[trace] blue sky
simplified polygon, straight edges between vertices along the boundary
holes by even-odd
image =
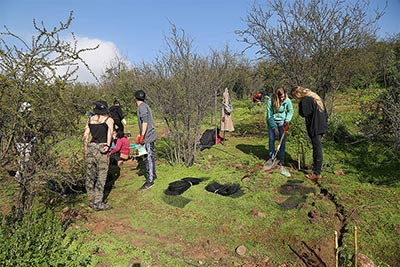
[[[97,55],[88,58],[89,64],[95,66],[95,73],[101,72],[104,67],[117,54],[124,57],[132,63],[148,62],[153,60],[165,47],[164,35],[169,35],[171,27],[170,22],[182,29],[194,40],[193,45],[197,52],[207,54],[211,48],[221,50],[227,43],[233,51],[241,52],[247,45],[237,41],[238,37],[233,31],[245,28],[244,19],[254,0],[130,0],[113,1],[95,0],[0,0],[0,26],[6,25],[13,33],[28,38],[34,31],[32,20],[42,21],[50,28],[67,19],[70,11],[74,10],[74,19],[71,26],[66,33],[74,32],[82,45],[94,46],[98,42],[101,47],[101,56]],[[380,23],[379,35],[383,37],[389,34],[400,32],[400,0],[389,0],[386,12]],[[384,7],[385,0],[371,0],[371,8]],[[254,59],[254,50],[250,50],[246,55]],[[80,80],[86,79],[86,74],[80,74]]]

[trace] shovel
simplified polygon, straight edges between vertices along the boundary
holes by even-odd
[[[264,170],[270,170],[274,168],[279,162],[280,161],[276,158],[279,151],[284,138],[288,129],[289,129],[289,125],[288,123],[284,123],[283,126],[283,133],[280,139],[279,143],[275,152],[273,156],[265,162],[264,167],[263,165]]]

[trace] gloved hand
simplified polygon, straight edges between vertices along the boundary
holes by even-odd
[[[125,119],[122,119],[121,122],[122,122],[125,127],[127,123]]]
[[[136,140],[136,144],[144,145],[143,144],[144,135],[138,135]]]
[[[287,132],[289,128],[289,124],[290,123],[286,122],[283,124],[283,128],[284,132]]]

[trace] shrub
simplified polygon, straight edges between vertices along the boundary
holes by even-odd
[[[329,129],[327,135],[328,140],[331,140],[337,143],[342,144],[354,141],[354,138],[343,121],[335,114],[329,117],[329,119],[328,126],[329,124]]]
[[[31,215],[24,215],[22,220],[16,220],[15,211],[15,207],[10,214],[4,216],[0,215],[0,266],[6,267],[11,266],[27,266],[31,267],[40,266],[88,266],[91,260],[90,256],[81,253],[80,244],[75,238],[67,236],[63,229],[63,225],[51,209],[41,210],[35,207]]]

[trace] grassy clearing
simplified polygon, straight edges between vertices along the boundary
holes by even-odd
[[[305,266],[296,254],[309,253],[304,245],[314,250],[327,266],[334,266],[333,231],[342,229],[343,215],[347,225],[343,234],[343,246],[351,255],[353,243],[353,227],[357,226],[359,230],[359,252],[366,255],[382,266],[397,266],[400,262],[398,250],[400,246],[400,197],[399,160],[384,145],[360,143],[351,146],[324,140],[324,177],[320,182],[320,187],[304,178],[304,173],[295,169],[295,162],[289,160],[291,177],[287,178],[281,175],[278,169],[268,173],[261,169],[267,155],[267,134],[263,106],[251,106],[245,101],[234,102],[233,120],[235,124],[235,132],[226,134],[226,141],[200,153],[196,164],[189,168],[182,166],[172,166],[159,158],[157,164],[158,179],[152,189],[142,192],[137,190],[145,181],[143,166],[137,162],[126,162],[120,170],[120,174],[107,200],[115,208],[104,212],[94,212],[86,207],[86,195],[79,195],[71,204],[82,217],[68,230],[85,240],[85,251],[93,255],[92,266],[240,266],[246,264],[257,266]],[[237,197],[226,197],[206,191],[205,186],[212,181],[240,184],[244,194]],[[203,182],[194,186],[179,196],[168,196],[163,193],[169,183],[186,177],[204,178]],[[329,191],[344,208],[344,214],[338,214],[336,205],[321,192],[321,188]],[[297,146],[289,137],[287,143],[287,158],[295,159]],[[234,249],[243,244],[248,249],[242,257]],[[128,132],[137,133],[136,126],[133,121],[128,126]],[[306,163],[311,164],[311,147],[306,150]],[[351,123],[352,114],[346,111],[345,125]],[[338,99],[344,107],[350,101],[347,97]],[[157,125],[162,132],[162,123],[157,121]],[[333,174],[340,169],[344,175]],[[208,124],[204,128],[213,128]]]
[[[143,193],[137,190],[144,181],[143,171],[135,162],[125,164],[121,170],[121,175],[110,195],[109,202],[115,207],[112,211],[101,214],[88,211],[88,221],[80,225],[87,230],[92,240],[87,244],[90,251],[102,248],[103,253],[96,253],[96,262],[110,266],[124,266],[129,263],[139,263],[143,266],[233,266],[247,263],[260,264],[268,262],[271,267],[286,263],[292,266],[303,266],[296,254],[301,252],[305,244],[314,249],[329,267],[333,265],[333,234],[340,226],[335,205],[321,194],[317,186],[303,177],[303,173],[291,168],[292,177],[286,179],[277,170],[267,174],[261,169],[267,154],[267,134],[264,121],[264,107],[250,107],[246,102],[237,102],[234,115],[235,132],[226,134],[227,141],[201,153],[194,167],[171,166],[161,161],[157,165],[158,177],[155,187]],[[396,172],[397,159],[387,161],[388,155],[381,155],[379,145],[361,145],[349,147],[332,142],[325,142],[325,171],[321,186],[333,193],[344,208],[347,219],[347,230],[343,235],[343,244],[348,252],[352,252],[352,230],[355,225],[359,227],[360,252],[381,263],[395,264],[398,260],[396,250],[399,246],[399,197],[398,181],[387,183]],[[236,198],[226,197],[208,192],[203,188],[211,181],[240,184],[245,195]],[[185,177],[205,178],[203,182],[192,187],[180,196],[168,196],[163,193],[169,183]],[[295,158],[297,146],[288,139],[287,158]],[[248,248],[245,256],[240,256],[234,251],[240,244]],[[306,151],[307,164],[311,163],[311,148]],[[335,175],[334,170],[342,170],[345,175]],[[242,182],[242,177],[249,177],[249,182]],[[96,231],[100,223],[105,225]],[[364,150],[372,152],[367,155]]]

